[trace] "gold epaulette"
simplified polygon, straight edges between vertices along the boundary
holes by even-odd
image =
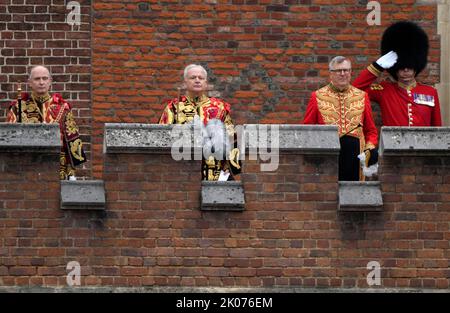
[[[382,85],[378,84],[372,84],[370,87],[371,90],[382,90],[384,89]]]

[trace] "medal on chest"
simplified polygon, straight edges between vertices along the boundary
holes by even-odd
[[[435,104],[434,96],[424,94],[414,93],[413,94],[413,98],[415,103],[417,104],[426,105],[434,108]]]

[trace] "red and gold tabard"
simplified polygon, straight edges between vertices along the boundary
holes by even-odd
[[[363,70],[353,83],[354,86],[367,92],[371,100],[379,103],[381,111],[382,122],[384,126],[441,126],[442,122],[440,110],[440,105],[437,90],[433,87],[417,83],[407,87],[399,82],[384,81],[378,84],[373,84],[377,78],[381,75],[382,68],[378,68],[373,63],[367,69]]]
[[[337,125],[339,134],[341,147],[339,157],[339,180],[365,180],[357,156],[366,149],[372,149],[376,147],[378,140],[378,134],[374,123],[369,99],[366,93],[352,86],[349,86],[343,90],[336,89],[330,82],[330,84],[313,92],[307,107],[303,123],[306,124],[320,124]]]
[[[62,146],[60,156],[60,179],[64,180],[71,176],[75,176],[75,171],[74,167],[82,163],[86,162],[86,157],[83,149],[83,145],[79,135],[79,131],[72,112],[70,104],[63,99],[59,94],[40,96],[30,95],[24,92],[21,99],[21,115],[22,123],[58,123],[60,127],[61,138]],[[17,101],[14,101],[10,106],[7,116],[7,122],[12,123],[17,123],[17,118],[19,110]]]
[[[361,151],[376,146],[378,141],[378,134],[374,123],[369,99],[366,93],[352,86],[350,86],[343,91],[338,90],[331,84],[313,92],[307,107],[303,123],[306,124],[322,124],[337,125],[340,138],[345,135],[357,137],[360,141]]]
[[[233,137],[235,133],[234,126],[230,114],[230,104],[220,99],[204,95],[193,99],[187,96],[182,96],[168,101],[160,119],[158,124],[183,124],[192,122],[197,114],[205,126],[211,119],[218,119],[223,122],[227,130],[228,135]],[[211,157],[210,159],[202,161],[202,179],[215,181],[219,179],[221,170],[229,170],[234,174],[240,173],[240,165],[233,161],[217,160]]]

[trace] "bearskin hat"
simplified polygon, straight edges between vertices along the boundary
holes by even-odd
[[[393,24],[386,29],[383,34],[381,44],[381,56],[391,51],[395,51],[398,55],[398,59],[395,65],[391,68],[388,71],[396,81],[398,79],[396,74],[399,69],[408,68],[414,69],[416,76],[426,67],[429,47],[428,36],[422,28],[413,22],[406,21],[402,21]]]

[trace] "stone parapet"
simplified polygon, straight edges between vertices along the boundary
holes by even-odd
[[[450,156],[450,127],[381,127],[380,146],[380,155],[385,156]]]
[[[5,123],[0,125],[0,151],[7,152],[59,152],[61,148],[61,144],[59,126],[56,124],[11,124]]]
[[[304,154],[339,154],[340,147],[337,126],[327,125],[301,125],[279,124],[245,124],[245,129],[246,147],[250,149],[255,148],[256,144],[259,149],[263,151],[271,148],[273,138],[278,140],[280,152],[288,152]],[[270,135],[277,131],[280,136],[274,137]]]

